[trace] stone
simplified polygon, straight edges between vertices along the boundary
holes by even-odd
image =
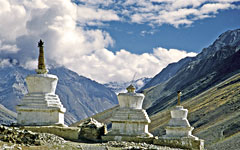
[[[48,133],[56,135],[63,138],[67,140],[77,141],[79,138],[80,128],[76,127],[68,127],[52,126],[24,126],[24,129],[39,133]]]
[[[107,132],[107,128],[105,124],[101,123],[96,120],[92,118],[91,118],[87,120],[78,126],[80,128],[79,139],[81,139],[93,141],[98,142],[96,141],[101,141],[101,136],[105,135]]]
[[[142,104],[144,99],[144,95],[140,93],[135,93],[135,88],[131,85],[127,88],[128,92],[126,93],[119,93],[118,95],[119,107],[114,113],[110,120],[112,123],[112,127],[111,131],[109,131],[107,135],[102,137],[104,141],[105,140],[108,141],[112,139],[113,140],[119,140],[117,141],[127,140],[132,137],[141,137],[139,138],[154,137],[148,131],[148,124],[151,122],[145,110],[143,109],[142,108]]]

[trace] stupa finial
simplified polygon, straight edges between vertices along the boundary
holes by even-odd
[[[44,51],[43,47],[44,43],[40,38],[40,41],[38,43],[39,50],[38,65],[38,69],[36,69],[36,73],[39,74],[44,74],[48,73],[48,69],[47,71],[44,60]]]
[[[178,101],[177,105],[180,106],[181,104],[180,105],[181,101],[180,103],[181,99],[181,93],[182,95],[181,91],[176,92],[178,93]]]
[[[126,88],[129,94],[130,93],[135,93],[135,88],[132,84],[130,85]]]

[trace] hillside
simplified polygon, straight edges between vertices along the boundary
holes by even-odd
[[[63,67],[59,67],[55,68],[51,68],[49,73],[57,75],[59,79],[56,91],[55,93],[59,95],[60,99],[67,111],[65,114],[65,123],[69,124],[103,111],[116,105],[117,105],[117,98],[115,93],[108,89],[104,86],[83,76],[79,76],[78,74]],[[15,107],[19,103],[23,96],[23,95],[27,93],[27,89],[25,81],[25,77],[30,74],[35,74],[35,72],[30,70],[25,69],[20,66],[16,64],[5,66],[0,68],[0,102],[3,106],[12,111],[16,113]],[[2,118],[1,122],[2,121],[7,121]]]
[[[9,110],[2,105],[0,103],[0,124],[7,124],[5,125],[10,124],[16,120],[17,114],[16,113]]]
[[[149,83],[154,85],[148,88],[143,87],[145,96],[144,105],[152,122],[149,127],[150,132],[156,135],[163,135],[165,131],[164,129],[170,118],[170,111],[176,104],[177,94],[175,93],[179,90],[183,91],[182,102],[185,108],[189,109],[189,120],[191,125],[195,127],[194,134],[205,140],[206,145],[210,150],[220,146],[224,143],[230,147],[236,148],[239,135],[240,127],[240,79],[240,29],[228,31],[219,36],[215,42],[196,56],[185,62],[181,61],[170,65],[152,79]],[[101,121],[109,124],[108,117],[110,117],[108,109],[98,115],[93,116],[96,120]],[[169,76],[164,76],[171,72],[176,74]],[[158,79],[161,78],[166,77],[166,80]],[[175,68],[172,71],[171,68]]]
[[[205,145],[206,143],[208,149],[213,149],[218,146],[218,150],[223,149],[220,145],[228,145],[232,147],[237,148],[239,142],[238,138],[240,134],[240,73],[239,73],[211,88],[195,97],[186,100],[181,104],[189,110],[188,119],[190,123],[195,129],[193,134],[205,140]],[[156,135],[164,135],[164,128],[168,122],[170,118],[170,110],[173,108],[169,108],[161,111],[154,115],[150,117],[152,122],[149,127],[150,131]]]
[[[186,100],[181,104],[189,110],[188,119],[191,125],[195,128],[193,134],[205,140],[206,147],[210,150],[225,150],[228,148],[235,149],[239,148],[240,126],[240,73],[237,74],[225,80],[220,83],[196,96]],[[151,122],[149,126],[149,131],[156,136],[161,136],[165,134],[165,127],[168,123],[170,119],[170,110],[172,110],[174,106],[167,109],[165,109],[150,117]],[[113,113],[118,107],[114,107],[92,116],[91,117],[101,122],[108,124],[110,124],[109,118],[111,117]],[[82,120],[71,125],[71,126],[76,127],[85,120]],[[177,95],[175,92],[175,98]]]
[[[155,76],[140,89],[139,90],[138,92],[142,92],[143,90],[154,86],[158,84],[162,83],[166,81],[175,75],[179,70],[180,69],[186,65],[195,58],[189,57],[185,57],[187,58],[182,59],[179,61],[178,62],[169,64],[166,68],[163,69],[160,73]]]
[[[200,53],[190,61],[184,65],[177,71],[175,75],[170,78],[166,81],[158,84],[143,91],[146,97],[144,102],[144,106],[150,114],[154,114],[164,109],[175,105],[175,95],[176,91],[181,90],[186,94],[181,99],[185,100],[194,96],[195,96],[219,83],[229,77],[233,75],[236,71],[240,69],[239,63],[240,35],[240,29],[236,29],[238,30],[228,31],[219,36],[217,40],[213,44],[206,48]],[[156,81],[156,78],[151,79]]]

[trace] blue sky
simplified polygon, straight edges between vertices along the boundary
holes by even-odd
[[[21,1],[9,0],[0,0],[0,20],[5,20],[0,23],[0,67],[11,65],[9,58],[12,58],[22,66],[29,69],[35,69],[37,65],[38,50],[37,43],[41,38],[45,43],[45,56],[48,65],[64,66],[82,75],[102,83],[113,81],[121,82],[131,80],[136,72],[136,78],[147,77],[152,77],[158,73],[170,63],[176,62],[187,56],[192,57],[197,55],[204,47],[208,47],[220,34],[228,30],[236,29],[240,27],[240,0],[132,0],[60,0],[51,1],[45,0],[25,0]]]
[[[112,29],[105,28],[112,36],[116,40],[115,46],[108,48],[113,51],[116,51],[122,48],[129,50],[135,53],[143,53],[147,51],[151,51],[153,47],[161,46],[168,49],[173,48],[179,49],[183,49],[187,51],[191,51],[199,53],[203,48],[207,47],[222,33],[226,31],[235,29],[240,28],[240,10],[228,10],[221,12],[215,17],[197,21],[193,23],[190,27],[182,27],[176,28],[170,25],[163,25],[154,29],[153,29],[147,25],[128,24],[124,23],[123,25],[117,22],[112,23],[111,26],[117,26],[118,30],[111,28]],[[153,32],[153,34],[141,34],[141,31]],[[134,32],[131,34],[127,33],[129,32]]]
[[[185,26],[183,25],[177,28],[172,25],[166,24],[159,26],[149,26],[148,23],[141,24],[125,22],[117,22],[119,21],[109,22],[107,26],[98,27],[110,33],[110,34],[116,42],[115,42],[114,46],[108,48],[112,51],[117,51],[120,49],[125,49],[131,51],[131,52],[140,54],[148,51],[152,51],[152,48],[161,46],[168,49],[173,48],[186,50],[186,51],[199,53],[203,48],[207,47],[222,33],[228,30],[232,30],[240,28],[240,9],[231,9],[229,10],[222,10],[212,17],[201,20],[197,20],[189,26]],[[239,5],[236,1],[234,4]]]

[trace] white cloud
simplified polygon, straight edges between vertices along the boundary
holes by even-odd
[[[2,52],[15,53],[19,50],[15,44],[11,45],[12,44],[4,44],[1,40],[0,38],[0,52]]]
[[[36,42],[41,38],[45,41],[45,52],[47,59],[47,64],[55,62],[73,70],[84,76],[89,77],[100,82],[119,81],[129,81],[137,71],[137,78],[144,77],[151,77],[160,71],[170,63],[175,62],[187,56],[195,56],[197,53],[189,53],[183,50],[174,49],[154,48],[152,53],[135,54],[123,49],[114,53],[106,48],[114,44],[114,39],[105,31],[98,29],[89,29],[88,26],[93,25],[104,24],[109,21],[132,21],[138,23],[144,23],[148,22],[152,25],[170,24],[176,27],[180,25],[190,25],[196,20],[214,16],[221,10],[234,8],[233,1],[227,0],[212,1],[200,0],[182,1],[184,0],[129,0],[125,2],[119,1],[115,4],[112,0],[104,1],[99,0],[95,1],[90,1],[82,0],[81,5],[77,5],[68,0],[56,0],[52,1],[42,0],[37,0],[33,1],[25,0],[21,3],[17,1],[0,0],[0,20],[5,20],[0,23],[0,53],[7,53],[14,58],[20,58],[21,64],[29,68],[35,68],[38,51]],[[1,64],[6,65],[10,61],[4,60]],[[142,34],[148,34],[145,30]]]
[[[202,14],[216,13],[215,14],[219,11],[217,10],[220,10],[228,9],[235,6],[228,3],[212,3],[210,4],[206,4],[202,6],[199,12]]]
[[[80,5],[77,7],[77,11],[78,19],[81,24],[84,23],[89,25],[94,24],[94,22],[98,21],[102,22],[103,21],[115,21],[120,20],[119,16],[112,10],[106,10],[95,8],[86,7],[85,5]]]
[[[34,70],[38,68],[36,67],[38,64],[38,60],[36,59],[31,59],[27,61],[26,60],[25,64],[21,64],[22,66],[23,67],[27,69],[29,69]]]
[[[214,1],[206,0],[150,0],[152,1],[144,0],[139,1],[133,0],[127,0],[123,5],[132,12],[127,13],[130,16],[124,16],[130,18],[132,22],[139,23],[149,23],[149,25],[161,26],[163,24],[170,24],[178,28],[181,25],[190,25],[196,20],[213,17],[222,10],[233,9],[240,9],[232,2],[239,2],[239,0],[212,0]]]
[[[4,68],[6,66],[12,66],[12,65],[9,59],[0,59],[0,68]]]
[[[79,58],[66,66],[84,75],[103,83],[111,81],[129,81],[136,72],[138,74],[137,78],[146,77],[151,77],[159,72],[170,63],[175,62],[187,56],[195,56],[197,53],[188,53],[185,51],[174,49],[166,50],[168,49],[160,48],[154,48],[153,53],[144,53],[139,55],[131,53],[123,49],[115,53],[112,52],[106,49],[101,49],[96,51],[90,55],[79,56]]]
[[[9,60],[11,59],[0,59],[0,68],[3,68],[7,66],[10,67],[8,66],[12,67],[10,66],[17,64],[17,60],[15,59]]]
[[[19,36],[25,33],[26,31],[24,28],[27,17],[26,10],[25,12],[24,6],[16,4],[14,4],[8,1],[4,0],[0,0],[0,21],[1,19],[0,28],[0,40],[3,40],[14,41],[16,36]]]
[[[189,53],[183,50],[173,49],[168,49],[170,50],[160,47],[156,48],[154,48],[153,52],[154,56],[155,56],[160,60],[166,64],[164,65],[170,64],[168,63],[176,62],[185,57],[192,57],[196,56],[196,53],[192,52]]]

